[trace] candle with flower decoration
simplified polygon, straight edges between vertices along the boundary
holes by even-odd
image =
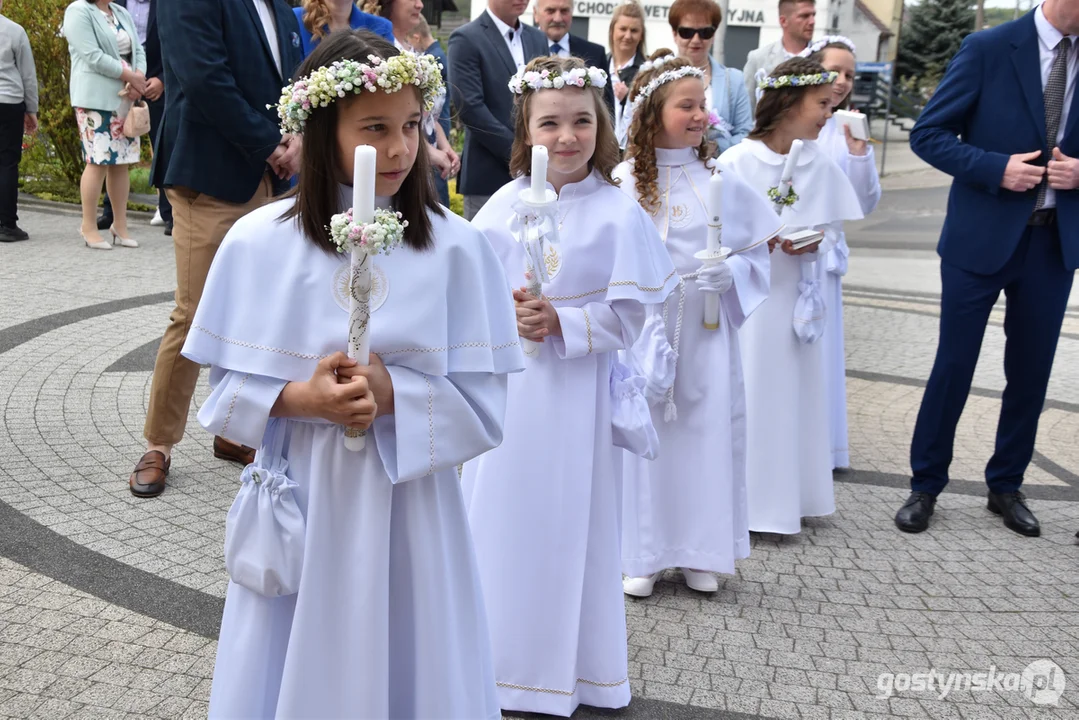
[[[705,267],[717,265],[725,261],[730,252],[730,248],[723,248],[721,244],[722,222],[722,175],[717,170],[709,180],[707,210],[708,215],[707,230],[707,244],[706,249],[695,254],[695,258],[700,260]],[[704,310],[703,324],[706,330],[716,330],[719,326],[720,299],[718,294],[707,292],[704,296]]]
[[[348,355],[360,365],[369,365],[370,334],[369,330],[371,277],[369,255],[360,243],[353,243],[351,249],[350,312],[350,325]],[[374,147],[362,145],[355,147],[353,189],[353,222],[362,225],[372,223],[374,219],[375,181],[377,156]],[[348,450],[357,451],[365,448],[365,431],[347,427],[345,434],[345,445]]]

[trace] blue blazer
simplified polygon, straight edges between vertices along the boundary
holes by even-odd
[[[253,0],[172,0],[158,4],[157,17],[164,64],[165,111],[152,170],[153,184],[158,187],[184,187],[231,203],[245,203],[253,197],[268,167],[265,163],[281,140],[279,120],[273,107],[301,59],[302,49],[296,18],[284,0],[273,0],[282,69],[276,66]],[[287,189],[287,181],[275,181],[275,193]]]
[[[937,250],[943,260],[968,272],[986,275],[999,271],[1016,250],[1036,203],[1036,191],[1012,192],[999,187],[1010,155],[1041,150],[1043,163],[1049,158],[1053,144],[1047,141],[1038,39],[1034,18],[1035,10],[1016,20],[968,36],[949,65],[943,79],[910,134],[910,145],[916,154],[931,165],[953,177],[946,218]],[[1057,224],[1065,266],[1071,271],[1079,267],[1079,191],[1056,191]],[[1074,95],[1060,147],[1065,156],[1079,157],[1079,93]]]
[[[712,102],[713,108],[721,117],[734,126],[730,138],[723,136],[715,138],[720,154],[742,140],[752,131],[754,123],[752,111],[742,71],[721,65],[715,58],[709,56],[712,75],[711,82]]]
[[[518,71],[506,42],[488,13],[484,11],[477,18],[454,31],[449,39],[448,54],[450,62],[451,98],[465,128],[464,150],[457,188],[462,195],[490,196],[510,181],[509,161],[514,138],[512,114],[514,96],[508,89],[508,80]],[[521,21],[520,30],[525,63],[536,57],[548,55],[548,40],[544,33]]]
[[[363,29],[368,30],[392,42],[394,41],[391,22],[384,18],[362,12],[354,5],[349,20],[351,29]],[[304,11],[302,7],[297,7],[293,9],[299,28],[302,47],[302,58],[306,58],[319,42],[312,39],[312,35],[303,22]]]

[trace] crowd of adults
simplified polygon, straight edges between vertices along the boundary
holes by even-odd
[[[157,223],[173,238],[177,275],[176,305],[159,349],[144,432],[148,446],[129,479],[131,491],[140,497],[160,494],[170,467],[172,447],[182,438],[199,369],[180,353],[217,247],[236,219],[288,188],[298,169],[302,138],[281,133],[272,107],[302,59],[330,32],[362,28],[380,34],[401,49],[432,54],[440,59],[450,92],[425,119],[423,129],[430,146],[434,181],[444,204],[450,202],[447,181],[454,176],[469,220],[495,191],[510,181],[509,160],[513,137],[509,78],[531,59],[544,55],[577,56],[610,72],[605,96],[623,144],[627,134],[627,91],[646,56],[645,15],[640,5],[631,1],[616,8],[609,25],[608,48],[571,34],[571,0],[534,0],[532,24],[520,22],[529,0],[489,0],[483,13],[451,34],[447,56],[422,17],[423,0],[366,0],[361,8],[352,0],[183,0],[73,0],[66,10],[62,30],[71,55],[70,96],[86,161],[80,187],[83,213],[80,234],[89,249],[138,248],[126,221],[130,166],[140,161],[142,135],[154,149],[150,180],[159,190]],[[722,65],[711,51],[724,14],[716,0],[675,0],[669,11],[670,45],[705,73],[708,102],[715,118],[709,133],[721,152],[743,139],[752,128],[753,77],[804,48],[813,33],[814,0],[780,0],[782,40],[751,55],[746,73]],[[5,19],[0,30],[15,52],[0,59],[0,241],[28,238],[16,223],[18,168],[23,132],[36,132],[37,87],[30,45],[21,27]],[[246,464],[254,450],[216,438],[214,455]],[[465,131],[460,158],[450,141],[450,101]],[[103,183],[107,192],[102,212],[97,212]]]

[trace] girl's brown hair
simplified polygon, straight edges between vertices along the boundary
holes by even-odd
[[[617,186],[618,182],[613,176],[613,171],[620,161],[620,148],[613,129],[613,125],[601,89],[597,87],[589,87],[584,89],[592,96],[595,108],[596,130],[596,149],[589,163],[589,168],[598,172],[607,183]],[[529,140],[528,120],[535,91],[527,90],[514,98],[514,139],[510,161],[510,172],[512,177],[529,176],[531,171],[532,146]],[[541,72],[545,70],[556,74],[575,69],[586,69],[587,65],[580,59],[573,57],[543,56],[531,60],[524,69],[528,72]]]
[[[633,172],[639,204],[650,214],[656,213],[660,207],[656,158],[655,138],[663,130],[662,111],[674,83],[670,82],[662,85],[636,106],[629,130],[626,157],[633,160]],[[664,72],[693,65],[687,58],[672,58],[673,52],[667,49],[659,49],[648,60],[655,60],[662,57],[671,57],[661,67],[638,72],[628,96],[629,102],[635,102],[643,89],[656,77]],[[702,143],[695,149],[699,158],[704,162],[714,154],[716,145],[702,137]]]
[[[640,4],[634,0],[629,0],[616,8],[613,13],[609,25],[608,44],[613,57],[614,39],[614,29],[616,24],[619,19],[624,17],[638,20],[641,24],[641,38],[637,48],[637,56],[645,56],[647,52],[646,47],[646,28],[644,12]]]
[[[849,46],[844,43],[838,42],[834,42],[826,45],[816,52],[809,56],[810,60],[820,63],[823,68],[823,63],[826,52],[831,49],[838,49],[854,55]],[[847,109],[850,104],[850,98],[853,93],[853,84],[846,97],[836,107],[836,109]]]
[[[342,98],[337,101],[314,110],[306,121],[299,184],[285,196],[295,198],[295,203],[281,216],[281,220],[296,219],[307,238],[323,250],[336,254],[336,247],[330,240],[328,227],[332,216],[339,213],[339,185],[345,180],[337,138],[337,126],[341,105],[351,98]],[[404,232],[404,244],[415,250],[427,250],[433,245],[432,226],[429,214],[444,216],[432,183],[426,142],[420,136],[415,162],[397,194],[391,200],[392,208],[401,213],[408,224]],[[315,48],[297,71],[295,78],[308,76],[315,70],[344,58],[366,63],[370,54],[386,59],[400,52],[385,39],[366,30],[342,30],[331,34]],[[419,99],[420,89],[413,87],[403,88],[400,92],[416,92]]]
[[[801,103],[807,91],[814,86],[802,85],[765,90],[756,107],[756,125],[747,137],[756,140],[762,140],[774,132],[788,112]],[[768,76],[774,78],[786,75],[809,75],[827,72],[818,62],[807,58],[795,57],[780,63]]]

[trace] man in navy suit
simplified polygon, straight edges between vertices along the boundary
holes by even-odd
[[[180,355],[216,250],[235,221],[288,187],[288,178],[299,170],[300,137],[282,136],[275,110],[266,107],[275,105],[301,59],[301,40],[295,15],[284,0],[168,0],[157,7],[163,64],[166,106],[152,173],[154,185],[165,188],[173,208],[177,281],[176,304],[158,351],[144,432],[148,447],[129,479],[130,491],[138,497],[153,497],[163,492],[172,448],[182,438],[200,367]],[[253,451],[215,437],[214,455],[246,464],[253,459]]]
[[[491,195],[510,180],[509,161],[514,137],[512,115],[514,96],[508,88],[508,80],[531,59],[548,54],[546,37],[541,32],[519,20],[527,5],[527,0],[489,0],[486,10],[474,20],[458,28],[450,37],[448,48],[453,102],[465,127],[465,137],[457,188],[464,196],[465,218],[471,220]]]
[[[921,158],[954,178],[939,246],[942,287],[939,347],[917,421],[911,448],[912,494],[894,519],[900,529],[909,532],[925,531],[938,495],[947,484],[955,431],[969,391],[988,317],[1001,291],[1006,295],[1004,368],[1007,381],[1002,400],[994,454],[987,464],[988,510],[1002,516],[1005,526],[1023,535],[1038,536],[1041,528],[1019,491],[1034,448],[1035,437],[1075,269],[1079,266],[1079,101],[1075,91],[1079,4],[1071,0],[1046,0],[1041,6],[1016,21],[967,36],[911,134],[911,146]]]
[[[156,147],[156,136],[161,124],[165,103],[160,39],[158,33],[156,15],[157,0],[114,0],[118,5],[127,8],[135,22],[139,35],[138,39],[144,48],[147,60],[146,76],[147,80],[147,88],[145,97],[150,115],[151,127],[148,137],[152,149]],[[158,188],[158,212],[166,227],[165,234],[172,235],[172,210],[164,188]],[[114,223],[110,199],[106,193],[104,198],[103,213],[97,220],[98,230],[106,230]]]
[[[598,44],[569,33],[572,22],[572,0],[536,0],[534,7],[534,23],[547,36],[550,54],[562,57],[576,57],[583,60],[587,65],[609,72],[604,47]],[[613,120],[614,108],[613,79],[609,80],[602,93]]]

